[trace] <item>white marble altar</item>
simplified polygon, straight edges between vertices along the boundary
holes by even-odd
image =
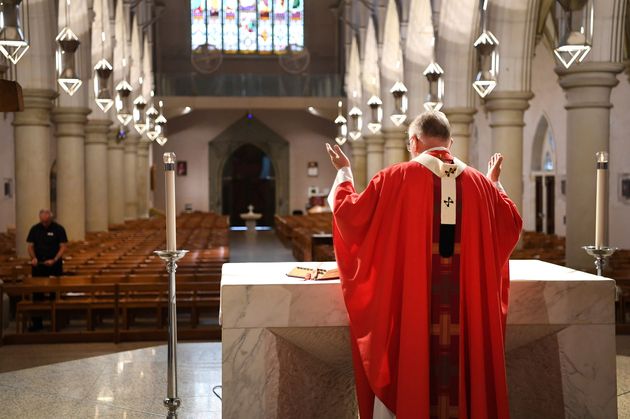
[[[223,336],[223,418],[357,418],[346,313],[339,281],[307,282],[284,275],[297,263],[275,263],[225,264],[223,268],[221,298]],[[511,285],[506,348],[506,359],[512,418],[557,418],[566,417],[617,418],[615,364],[614,281],[551,264],[532,260],[511,260]],[[305,266],[316,266],[318,263],[298,263]]]

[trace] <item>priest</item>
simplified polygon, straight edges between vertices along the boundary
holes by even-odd
[[[518,240],[522,225],[521,217],[499,182],[503,157],[497,153],[490,159],[486,176],[450,154],[452,142],[449,123],[444,113],[431,111],[420,115],[410,124],[407,145],[412,161],[394,165],[377,173],[362,194],[355,191],[349,159],[338,146],[325,145],[338,174],[328,199],[333,212],[334,247],[340,271],[343,293],[349,316],[357,395],[361,419],[399,418],[480,419],[509,417],[504,348],[509,281],[508,258]]]

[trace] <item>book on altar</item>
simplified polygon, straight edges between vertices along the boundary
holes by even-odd
[[[309,280],[326,280],[339,279],[340,277],[339,270],[336,263],[332,262],[327,263],[323,263],[310,268],[297,266],[287,273],[287,276]]]

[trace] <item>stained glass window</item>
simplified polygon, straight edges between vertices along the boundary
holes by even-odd
[[[227,53],[236,54],[283,54],[289,45],[298,50],[304,48],[304,0],[191,0],[191,45],[193,50],[200,45],[209,44]]]

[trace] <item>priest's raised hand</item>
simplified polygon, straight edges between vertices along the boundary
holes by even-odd
[[[336,170],[339,170],[344,167],[350,167],[350,162],[347,156],[343,152],[338,144],[333,147],[327,143],[326,148],[329,155],[332,163]]]

